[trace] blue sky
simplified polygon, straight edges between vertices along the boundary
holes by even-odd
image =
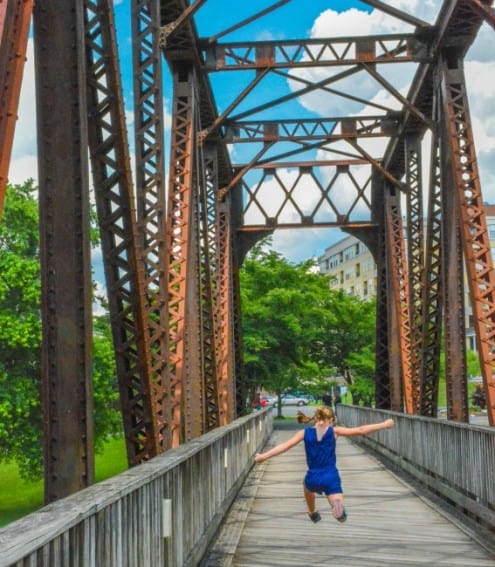
[[[272,39],[349,36],[413,30],[389,17],[371,9],[361,2],[325,0],[294,0],[261,20],[223,38],[230,41],[248,39]],[[469,84],[470,103],[484,197],[487,202],[495,202],[495,111],[494,99],[495,91],[495,32],[485,25],[466,60],[465,69]],[[9,178],[12,183],[21,183],[30,177],[37,179],[35,110],[33,93],[34,83],[32,42],[30,41]],[[208,0],[197,15],[197,25],[201,37],[219,33],[233,24],[272,4],[275,0],[255,0],[227,3],[223,0]],[[274,247],[290,260],[297,261],[322,254],[325,248],[345,235],[337,229],[301,229],[286,231],[276,231],[274,238]],[[343,103],[333,109],[330,98],[319,91],[300,100],[296,100],[278,110],[280,116],[333,116],[337,111],[355,113],[357,108],[347,109]],[[114,0],[120,61],[132,61],[129,14],[129,0]],[[242,72],[212,75],[218,105],[220,110],[231,100],[243,82]],[[433,23],[442,3],[440,0],[390,0],[388,4]],[[132,153],[132,121],[133,111],[132,88],[132,71],[130,65],[121,65],[130,144]],[[295,86],[282,79],[261,85],[254,97],[271,96],[274,88],[288,91]],[[384,92],[364,84],[359,84],[355,86],[370,100],[390,102]],[[394,71],[394,86],[402,92],[407,92],[410,77],[405,73]],[[170,114],[170,79],[165,72],[165,111]],[[301,75],[317,81],[322,70],[301,71]],[[233,147],[232,156],[242,161],[241,150]],[[281,174],[290,177],[293,172],[285,171]],[[170,149],[167,141],[166,152]]]

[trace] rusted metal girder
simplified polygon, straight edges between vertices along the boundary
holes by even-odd
[[[336,117],[309,119],[292,119],[264,121],[234,121],[225,123],[225,132],[222,136],[224,143],[271,142],[306,140],[317,140],[322,139],[329,141],[343,140],[350,137],[355,138],[371,138],[390,137],[396,130],[399,117],[391,114],[387,116],[341,117]]]
[[[194,284],[195,275],[192,271],[196,251],[193,245],[199,245],[198,240],[194,240],[194,207],[196,203],[195,154],[195,127],[197,123],[198,87],[194,69],[189,62],[177,63],[173,73],[174,83],[173,114],[171,142],[171,152],[167,215],[167,253],[169,260],[168,285],[169,295],[169,342],[170,352],[169,366],[172,410],[171,421],[173,447],[179,446],[184,437],[182,430],[183,423],[185,375],[186,371],[200,373],[199,360],[197,369],[187,362],[186,334],[188,325],[193,325],[195,332],[199,331],[199,321],[193,321],[193,317],[199,317],[199,307],[194,294],[199,291]],[[187,420],[194,417],[187,414]],[[199,269],[198,262],[194,266]],[[194,394],[201,395],[201,391]]]
[[[389,288],[389,342],[390,355],[393,360],[390,379],[393,387],[391,397],[392,409],[400,411],[402,404],[402,396],[399,396],[397,382],[401,380],[401,389],[404,400],[405,408],[408,414],[414,414],[413,389],[411,375],[411,338],[408,278],[399,191],[391,186],[387,186],[385,196],[385,216],[387,261]]]
[[[144,312],[149,340],[151,375],[152,411],[160,440],[157,446],[160,451],[171,447],[171,431],[168,423],[171,407],[168,374],[168,306],[166,238],[166,214],[164,148],[164,129],[162,59],[159,40],[160,32],[160,19],[159,4],[154,0],[131,0],[131,11],[133,46],[134,108],[136,176],[136,189],[138,240],[143,264],[144,286],[146,297],[144,304]]]
[[[491,0],[486,1],[478,0],[470,0],[472,4],[473,10],[480,14],[494,29],[495,27],[495,9],[491,6],[492,2]]]
[[[422,416],[437,417],[437,412],[442,326],[443,288],[441,279],[443,258],[442,254],[441,211],[442,204],[441,193],[441,168],[439,127],[432,131],[430,162],[429,191],[425,247],[426,252],[423,276],[422,325],[422,346],[420,354],[420,365],[421,389],[420,412]],[[437,86],[433,109],[433,116],[436,122],[440,125],[439,112],[438,90]]]
[[[219,359],[221,355],[221,330],[220,295],[217,283],[218,257],[219,212],[216,194],[218,190],[218,177],[217,146],[212,144],[207,144],[201,151],[203,161],[199,166],[200,171],[203,175],[200,187],[201,231],[200,240],[202,244],[201,261],[201,297],[203,340],[203,354],[205,409],[206,415],[205,432],[220,425],[218,386],[219,368]]]
[[[460,219],[462,240],[477,340],[490,425],[495,426],[495,277],[480,182],[462,62],[455,50],[445,53],[443,72],[444,110],[448,133],[447,141],[452,163],[453,186],[455,193],[455,209],[452,213]]]
[[[5,193],[8,177],[8,173],[14,135],[23,72],[26,55],[29,27],[33,8],[33,0],[3,0],[0,4],[0,220],[2,216]]]
[[[358,204],[370,210],[371,206],[369,194],[370,177],[362,181],[358,180],[349,166],[345,164],[336,166],[334,171],[327,184],[323,185],[317,174],[315,165],[299,167],[296,178],[290,180],[290,184],[276,170],[269,167],[264,168],[260,176],[255,183],[251,180],[250,184],[243,178],[241,184],[245,197],[243,205],[244,220],[249,215],[255,215],[260,219],[255,222],[243,221],[243,229],[264,226],[271,229],[294,226],[337,226],[357,224],[370,225],[369,221],[358,222],[352,220],[352,211]],[[262,199],[262,191],[264,183],[269,180],[278,187],[281,197],[276,211],[269,213]],[[342,178],[346,179],[355,191],[355,198],[347,204],[345,208],[339,207],[334,194],[338,199],[338,193],[334,190],[338,182],[342,182]],[[307,187],[309,182],[319,196],[315,199],[311,210],[303,210],[298,202],[297,196],[302,187]],[[290,216],[290,222],[286,219]]]
[[[86,63],[83,4],[75,0],[62,3],[52,0],[36,3],[34,14],[35,62],[37,86],[36,94],[38,127],[41,273],[42,287],[42,392],[44,436],[45,501],[50,502],[80,490],[93,482],[94,466],[91,343],[92,319],[92,296],[89,229],[88,137],[87,126]],[[58,65],[52,64],[56,56]]]
[[[442,281],[444,309],[444,328],[445,374],[447,409],[447,417],[452,420],[465,422],[469,421],[467,385],[466,336],[465,337],[466,324],[464,302],[464,279],[463,260],[458,207],[455,201],[455,190],[458,180],[454,179],[453,166],[453,157],[449,145],[449,137],[448,130],[455,126],[440,122],[439,127],[442,133],[441,155],[442,169],[441,191],[442,195],[442,250],[443,264]],[[441,114],[445,121],[445,111]]]
[[[199,40],[200,47],[204,51],[205,69],[210,72],[219,71],[277,68],[302,68],[306,67],[354,65],[362,62],[373,63],[391,63],[424,61],[427,57],[423,39],[413,34],[390,34],[374,36],[345,38],[319,38],[315,39],[256,42],[255,41],[245,42],[219,43],[205,39]]]
[[[119,69],[113,15],[113,3],[109,0],[85,0],[89,135],[89,143],[103,258],[117,369],[128,461],[133,466],[162,452],[162,431],[164,426],[153,406],[155,392],[151,368],[149,338],[144,301],[145,295],[143,269],[137,235],[136,215]]]
[[[424,250],[422,166],[421,151],[421,141],[417,133],[412,133],[406,140],[405,150],[407,167],[406,175],[407,239],[407,251],[409,286],[410,323],[411,337],[410,364],[413,413],[420,413],[421,363],[420,355],[422,351],[423,333],[422,324],[423,320]]]
[[[218,314],[220,321],[220,346],[218,360],[218,391],[220,424],[224,425],[230,422],[237,413],[234,401],[235,389],[235,382],[231,380],[231,376],[235,375],[235,348],[234,344],[236,329],[234,325],[233,284],[234,267],[233,262],[233,236],[232,232],[233,222],[231,211],[231,199],[230,195],[218,205],[219,209],[217,251],[217,261]]]

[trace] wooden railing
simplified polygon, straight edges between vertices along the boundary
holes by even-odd
[[[468,513],[491,531],[495,528],[495,428],[471,425],[419,416],[410,416],[400,413],[351,406],[339,405],[337,411],[339,425],[352,426],[379,421],[392,417],[395,421],[395,428],[374,433],[370,436],[352,438],[356,442],[373,450],[394,465],[411,475],[423,485],[464,513]]]
[[[34,567],[149,567],[184,567],[197,565],[203,555],[254,462],[253,455],[264,445],[272,430],[272,410],[263,410],[237,420],[233,423],[210,432],[186,444],[152,459],[148,462],[47,506],[11,524],[0,530],[0,566],[20,565]]]

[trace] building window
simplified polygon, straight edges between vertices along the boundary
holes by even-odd
[[[360,264],[358,262],[355,267],[355,272],[356,278],[359,278],[361,274]]]

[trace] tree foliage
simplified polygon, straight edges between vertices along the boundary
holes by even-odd
[[[7,188],[3,217],[0,221],[0,461],[17,461],[23,478],[39,478],[42,474],[42,424],[40,394],[40,352],[41,342],[39,236],[37,191],[31,180],[22,185],[14,185]],[[107,436],[121,431],[121,418],[117,411],[117,394],[114,356],[109,334],[107,316],[95,319],[94,351],[93,355],[95,432],[95,441],[98,449]]]
[[[252,388],[262,386],[279,394],[286,389],[298,387],[309,382],[324,384],[324,377],[336,372],[350,371],[351,356],[374,342],[374,304],[330,289],[327,276],[318,273],[312,261],[307,261],[296,264],[291,263],[277,253],[267,248],[268,241],[263,241],[247,255],[240,273],[241,283],[242,321],[245,370]]]

